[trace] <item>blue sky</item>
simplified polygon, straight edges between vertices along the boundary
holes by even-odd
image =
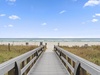
[[[100,38],[100,0],[0,0],[0,38]]]

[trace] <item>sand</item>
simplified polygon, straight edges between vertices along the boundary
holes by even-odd
[[[43,42],[44,46],[45,44],[46,43],[47,43],[47,47],[49,48],[53,48],[55,46],[53,45],[58,45],[58,44],[59,43],[59,45],[63,46],[73,46],[77,45],[80,46],[84,46],[84,44],[88,44],[89,46],[92,45],[100,45],[100,42],[47,42]],[[4,44],[7,45],[9,43],[12,45],[26,45],[26,42],[4,42],[0,42],[0,44]],[[30,46],[31,45],[40,45],[40,42],[28,42]]]

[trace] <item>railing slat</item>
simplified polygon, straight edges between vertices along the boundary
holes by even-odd
[[[24,65],[26,66],[22,68],[21,71],[21,75],[26,71],[29,66],[33,63],[36,58],[37,57],[33,58],[27,65]]]
[[[28,69],[29,66],[31,66],[31,64],[33,64],[35,59],[36,59],[37,56],[35,56],[33,57],[33,54],[34,54],[40,50],[41,50],[40,52],[42,52],[43,51],[42,48],[44,47],[43,45],[40,46],[37,48],[30,51],[29,52],[25,53],[6,62],[4,62],[4,63],[0,64],[0,75],[3,75],[7,73],[10,73],[8,75],[12,73],[12,71],[11,70],[13,70],[14,69],[14,72],[20,71],[18,73],[23,72],[24,73],[26,71],[26,69]],[[27,60],[29,57],[33,57],[31,60],[31,61],[28,62],[29,63],[24,66],[23,62],[25,62],[25,60]],[[18,67],[18,71],[16,67]],[[22,68],[21,66],[23,66]],[[15,63],[17,63],[15,64]],[[21,69],[23,69],[21,70]],[[10,71],[11,71],[11,72]],[[22,73],[21,73],[22,74]]]
[[[62,65],[67,72],[67,75],[71,75],[70,74],[67,70],[66,66],[63,64]],[[62,62],[59,58],[58,54],[56,53],[55,53],[59,61]]]
[[[0,68],[0,75],[3,75],[15,67],[15,62],[14,64],[11,60],[10,64],[8,61],[4,66],[4,64],[2,65],[1,63]]]
[[[67,62],[65,58],[61,56],[61,58],[71,70],[74,74],[74,68]]]
[[[94,75],[100,75],[100,67],[95,64],[84,59],[78,56],[67,51],[57,46],[54,46],[56,52],[59,56],[60,51],[61,52],[69,58],[76,63],[77,63],[78,60],[80,64],[80,67],[87,71],[89,74]],[[67,61],[66,63],[66,58],[65,60],[63,56],[63,59],[60,55],[60,59],[61,57],[62,59],[72,71],[73,73],[73,69],[71,67],[68,63]]]

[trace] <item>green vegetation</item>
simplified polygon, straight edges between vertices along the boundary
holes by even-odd
[[[79,56],[86,59],[87,60],[88,60],[100,66],[100,45],[93,45],[91,46],[81,46],[83,47],[75,46],[70,47],[68,46],[59,46],[66,50]]]
[[[9,46],[5,45],[0,45],[0,63],[4,62],[15,57],[20,55],[33,49],[39,46],[32,45],[30,46],[28,45],[29,46],[21,45],[16,45],[12,46],[14,45]]]

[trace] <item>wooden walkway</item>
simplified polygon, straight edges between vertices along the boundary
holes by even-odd
[[[41,45],[39,47],[35,49],[21,55],[8,61],[1,64],[0,65],[0,75],[100,75],[100,68],[99,66],[92,63],[82,58],[67,51],[63,49],[58,46],[48,45],[47,46],[48,49],[44,52],[44,47],[45,46]],[[53,50],[54,48],[54,52]]]
[[[40,60],[39,60],[30,72],[30,75],[68,75],[63,65],[57,57],[55,53],[53,53],[55,52],[50,49],[47,49],[44,53]]]

